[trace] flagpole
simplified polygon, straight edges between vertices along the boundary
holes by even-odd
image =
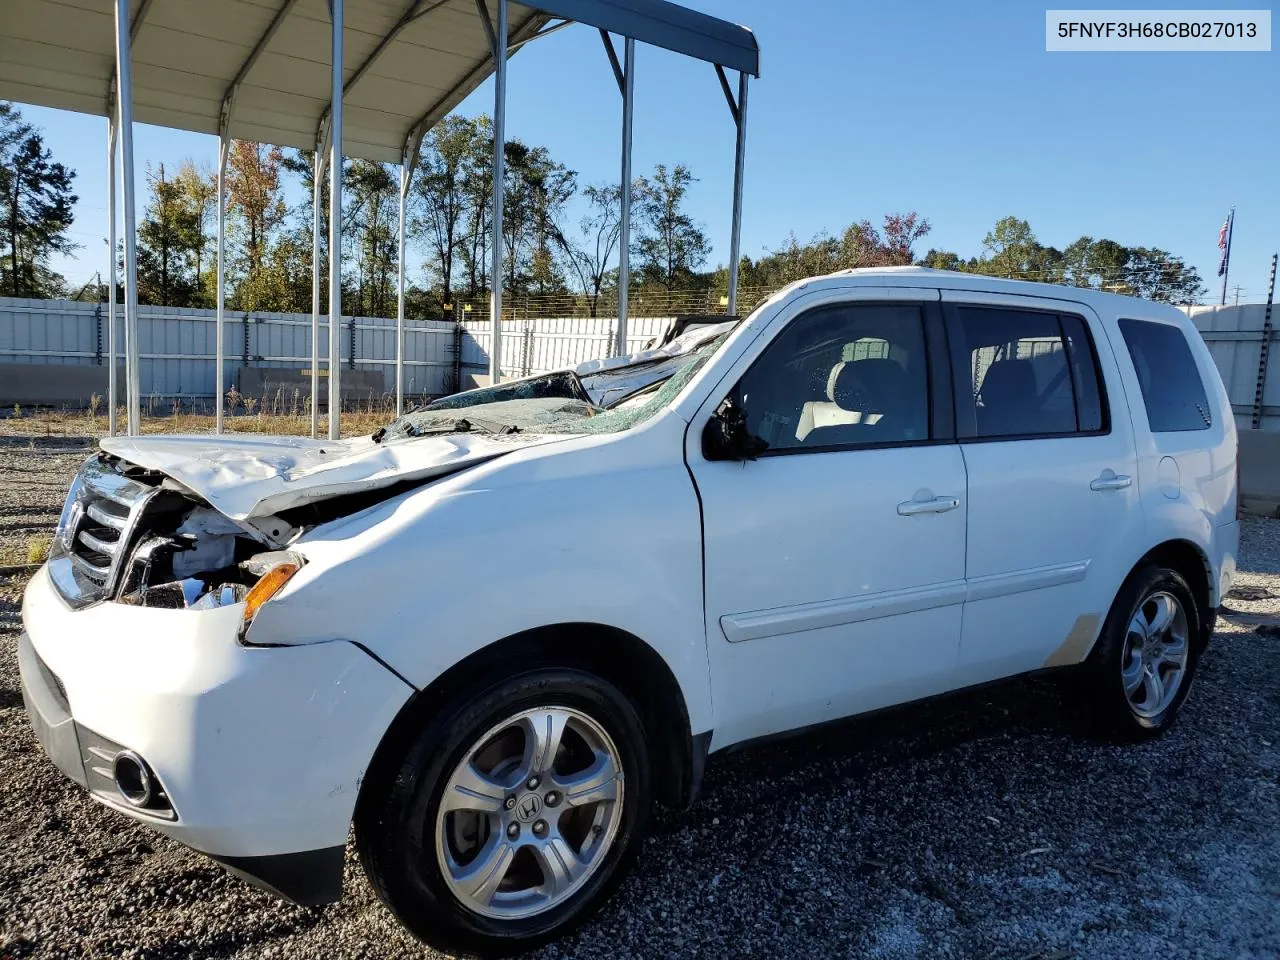
[[[1225,249],[1222,262],[1222,283],[1220,305],[1225,305],[1226,300],[1232,237],[1234,225],[1234,207],[1232,207],[1229,216]]]

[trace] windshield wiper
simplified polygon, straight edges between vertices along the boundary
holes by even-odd
[[[407,422],[399,431],[405,436],[413,438],[427,436],[474,432],[495,435],[507,435],[519,433],[521,429],[515,425],[469,416],[433,425],[419,427]],[[388,435],[389,431],[387,427],[380,427],[372,436],[373,443],[381,443]]]

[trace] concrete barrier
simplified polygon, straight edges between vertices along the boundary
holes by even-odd
[[[14,405],[44,407],[88,409],[92,395],[100,397],[101,408],[105,410],[108,387],[108,366],[91,364],[31,363],[0,363],[0,406],[9,407]],[[119,402],[124,403],[124,368],[119,365],[117,384]]]
[[[1239,431],[1240,467],[1240,495],[1242,510],[1250,514],[1274,517],[1280,516],[1280,433],[1268,431],[1243,429]]]
[[[237,389],[242,397],[256,399],[269,411],[277,401],[289,410],[296,399],[304,408],[310,409],[311,378],[309,370],[277,367],[243,366],[237,372]],[[381,370],[342,370],[340,390],[343,403],[381,399],[387,393],[386,378]],[[327,371],[321,371],[319,406],[327,409],[328,395]]]

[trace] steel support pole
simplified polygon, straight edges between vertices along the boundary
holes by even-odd
[[[116,303],[117,297],[117,272],[115,259],[116,243],[116,176],[117,136],[118,128],[114,118],[109,115],[107,119],[108,127],[108,164],[107,197],[109,262],[108,305],[108,430],[110,437],[118,433],[117,412],[118,398],[117,365],[118,352]]]
[[[403,369],[405,310],[405,267],[406,217],[407,197],[412,175],[412,168],[408,156],[401,159],[398,224],[397,316],[396,333],[396,417],[402,416],[404,409],[404,382]]]
[[[731,227],[728,298],[728,315],[737,316],[738,295],[744,166],[745,160],[747,103],[749,77],[746,72],[740,72],[736,120],[736,137],[732,219]]]
[[[116,0],[115,4],[117,104],[119,133],[121,137],[121,187],[123,195],[123,214],[125,269],[124,325],[125,333],[127,418],[129,436],[140,433],[140,402],[136,251],[135,184],[134,180],[129,0]]]
[[[631,171],[633,128],[633,101],[635,62],[635,40],[628,36],[624,42],[622,147],[621,152],[621,199],[619,249],[618,303],[618,322],[615,335],[614,356],[620,356],[626,353],[629,299],[630,226],[632,199],[632,180]]]
[[[331,0],[332,22],[330,134],[331,139],[329,233],[329,394],[329,439],[338,440],[340,431],[341,396],[340,387],[341,361],[340,335],[342,308],[341,291],[341,217],[342,213],[343,61],[343,0]]]
[[[491,222],[492,240],[490,316],[492,333],[492,343],[490,353],[490,382],[495,385],[501,381],[501,325],[503,249],[503,202],[505,171],[505,133],[506,77],[508,30],[508,0],[497,0],[497,27],[493,52],[495,64],[495,102],[493,124],[494,145]]]
[[[224,333],[225,317],[225,231],[226,209],[226,170],[229,156],[230,140],[223,131],[219,138],[218,168],[216,178],[216,245],[215,348],[215,432],[221,434],[224,429],[225,381]]]
[[[313,263],[312,290],[311,355],[311,436],[316,439],[319,435],[319,409],[318,404],[319,382],[320,296],[321,267],[320,258],[321,228],[321,186],[324,174],[324,160],[318,144],[314,155],[313,174],[313,204],[312,259]]]

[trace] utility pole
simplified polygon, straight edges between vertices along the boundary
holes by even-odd
[[[1238,284],[1233,287],[1234,295],[1234,305],[1238,307],[1240,300],[1240,296],[1242,291],[1242,287]]]

